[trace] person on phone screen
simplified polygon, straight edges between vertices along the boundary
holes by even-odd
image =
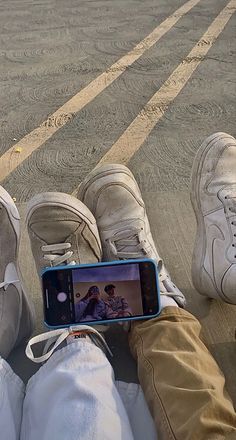
[[[132,316],[132,312],[127,300],[125,297],[117,295],[116,294],[115,292],[116,286],[112,284],[110,284],[105,286],[104,290],[108,296],[106,300],[107,308],[107,318],[118,318],[123,317]]]
[[[87,293],[83,299],[78,302],[75,309],[76,317],[76,322],[80,322],[106,319],[107,315],[107,307],[103,299],[101,299],[100,294],[99,288],[95,285],[90,287]]]

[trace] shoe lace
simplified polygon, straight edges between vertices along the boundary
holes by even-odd
[[[25,353],[28,358],[32,361],[36,363],[42,363],[48,360],[55,350],[65,341],[68,336],[76,331],[86,331],[86,332],[90,338],[95,344],[97,346],[105,351],[106,350],[113,356],[111,351],[108,345],[103,337],[97,330],[92,327],[85,325],[79,325],[75,326],[72,326],[68,328],[59,329],[47,332],[36,336],[30,339],[26,347]],[[32,348],[32,346],[42,342],[46,342],[42,355],[38,357],[35,357]]]
[[[119,232],[114,235],[114,237],[107,239],[108,244],[113,254],[120,259],[129,259],[143,257],[144,255],[148,258],[151,254],[151,248],[150,244],[146,240],[143,228],[130,227],[128,230]]]
[[[17,271],[15,265],[12,263],[11,263],[7,265],[5,272],[4,281],[0,283],[0,289],[2,289],[2,288],[6,291],[9,285],[11,285],[20,284],[20,280],[19,280]]]
[[[73,254],[73,251],[69,249],[71,249],[71,244],[69,243],[60,243],[58,244],[45,245],[40,248],[44,254],[43,259],[47,262],[49,266],[55,266],[68,263]],[[76,264],[75,261],[70,261],[70,264]]]
[[[4,282],[0,283],[0,290],[2,287],[5,291],[11,283],[12,284],[20,283],[20,280],[18,279],[14,280],[5,280]]]
[[[158,265],[159,284],[160,288],[160,295],[170,296],[171,297],[177,301],[178,304],[180,302],[177,300],[181,300],[181,303],[184,307],[186,303],[186,300],[183,294],[178,288],[172,281],[164,265],[162,260],[159,260]]]

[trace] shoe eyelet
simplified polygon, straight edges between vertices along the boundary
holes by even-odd
[[[225,199],[227,199],[227,196],[225,196]]]

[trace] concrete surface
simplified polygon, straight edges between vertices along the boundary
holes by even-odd
[[[156,26],[183,4],[181,0],[105,0],[82,1],[72,0],[22,0],[5,2],[0,0],[0,97],[1,101],[0,118],[1,141],[0,150],[1,155],[25,135],[35,128],[54,111],[146,36]],[[187,296],[189,310],[199,318],[203,327],[203,336],[225,375],[228,391],[236,404],[236,386],[235,375],[236,353],[235,333],[236,313],[235,307],[202,298],[192,287],[190,275],[191,256],[195,230],[195,221],[188,194],[190,171],[194,155],[203,138],[215,131],[225,131],[235,136],[235,15],[228,23],[180,94],[172,104],[128,165],[135,174],[145,198],[156,243],[176,283]],[[222,9],[227,4],[227,0],[202,0],[187,14],[155,45],[149,50],[111,85],[36,151],[1,183],[17,201],[23,220],[26,202],[33,194],[44,190],[71,192],[120,136],[151,97],[188,53]],[[114,328],[109,338],[115,355],[113,362],[118,379],[137,380],[135,363],[129,355],[126,338],[120,329]],[[26,235],[24,230],[21,251],[22,271],[37,308],[37,332],[42,331],[42,313],[40,291],[35,273]],[[25,360],[22,346],[11,355],[9,360],[15,370],[26,380],[36,367]]]

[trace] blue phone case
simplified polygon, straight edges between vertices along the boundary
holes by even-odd
[[[158,274],[158,269],[155,260],[149,259],[129,259],[125,260],[120,260],[116,261],[104,262],[93,264],[68,265],[52,267],[48,267],[42,271],[42,275],[47,272],[51,271],[60,270],[67,270],[85,267],[89,268],[101,266],[113,266],[117,265],[134,263],[145,262],[152,262],[155,267],[156,280],[157,290],[157,295],[159,307],[158,312],[152,315],[148,315],[148,318],[146,316],[132,317],[126,317],[122,319],[114,319],[83,322],[81,325],[100,325],[118,322],[149,319],[158,316],[160,313],[160,292]],[[49,325],[44,319],[44,324],[50,329],[66,328],[80,325],[80,323],[72,323],[64,325],[55,326]]]

